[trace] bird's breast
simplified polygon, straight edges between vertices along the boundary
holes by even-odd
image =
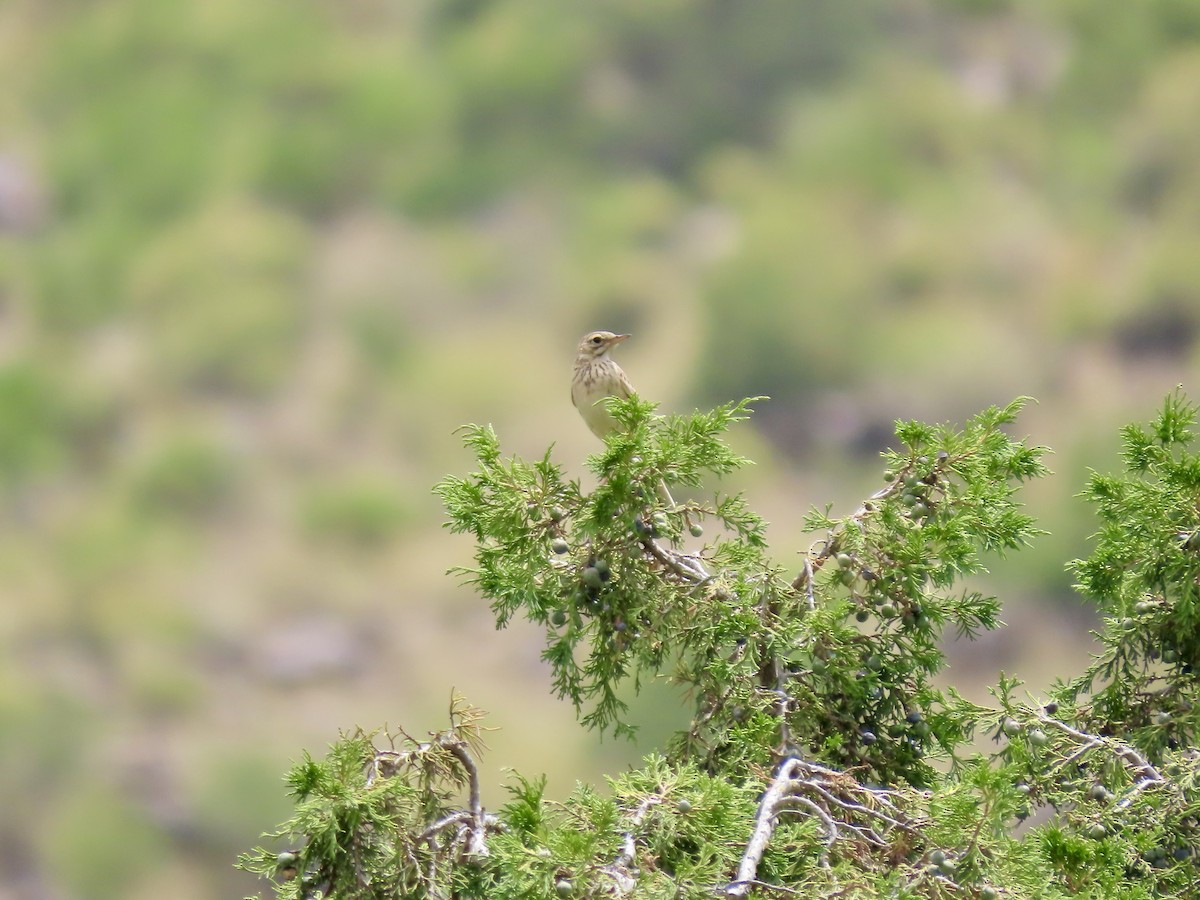
[[[591,431],[602,438],[616,427],[616,423],[601,400],[614,394],[614,373],[604,364],[591,363],[577,367],[572,383],[571,396],[574,404]]]

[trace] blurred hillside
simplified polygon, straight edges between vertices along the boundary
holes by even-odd
[[[760,465],[736,484],[769,519],[781,563],[809,544],[798,523],[810,504],[845,508],[880,484],[877,457],[895,417],[953,420],[1023,393],[1040,399],[1021,427],[1054,450],[1057,475],[1027,498],[1051,536],[994,570],[1011,628],[961,660],[953,675],[972,694],[1003,666],[1038,685],[1075,670],[1087,652],[1086,623],[1061,564],[1082,553],[1092,524],[1075,498],[1088,468],[1110,465],[1120,422],[1146,418],[1174,384],[1193,380],[1200,310],[1200,6],[1191,0],[1109,5],[1073,0],[965,0],[556,3],[551,0],[266,1],[8,0],[0,9],[0,580],[0,899],[239,896],[260,889],[229,866],[285,809],[281,776],[289,760],[357,724],[441,728],[452,685],[493,713],[488,803],[502,800],[503,766],[550,774],[553,794],[633,758],[638,748],[597,743],[550,694],[536,630],[493,633],[487,609],[443,572],[469,560],[469,543],[445,534],[430,485],[471,462],[451,431],[464,422],[492,421],[510,451],[540,456],[548,445],[575,472],[596,445],[568,403],[567,376],[578,335],[597,326],[634,332],[619,358],[643,393],[671,412],[759,393],[773,398],[736,440]],[[648,747],[670,726],[675,702],[668,690],[645,701]]]

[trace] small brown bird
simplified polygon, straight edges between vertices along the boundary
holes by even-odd
[[[571,399],[591,431],[602,440],[618,426],[602,401],[606,397],[626,398],[635,392],[623,370],[610,356],[610,352],[615,346],[629,338],[629,334],[617,334],[606,331],[595,331],[584,336],[578,347],[571,388]]]
[[[610,356],[611,349],[631,336],[607,331],[595,331],[583,336],[577,350],[571,388],[571,399],[589,429],[602,440],[619,426],[602,401],[608,397],[627,398],[636,392],[621,367]],[[674,507],[674,501],[665,483],[660,480],[657,491],[661,500],[670,507]]]

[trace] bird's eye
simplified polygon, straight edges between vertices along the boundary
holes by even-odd
[[[598,345],[603,342],[601,337],[597,335],[592,338],[591,343]]]

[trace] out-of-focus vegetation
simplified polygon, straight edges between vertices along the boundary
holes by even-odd
[[[809,503],[859,496],[894,417],[949,419],[1021,393],[1042,400],[1024,421],[1059,473],[1028,496],[1049,537],[1004,576],[1035,611],[1005,610],[1010,636],[972,659],[988,682],[1003,661],[1052,646],[1069,673],[1056,623],[1082,633],[1059,561],[1082,555],[1088,524],[1072,494],[1115,450],[1109,435],[1192,374],[1200,325],[1200,6],[1189,0],[1107,5],[1068,0],[973,0],[557,3],[550,0],[284,1],[12,0],[0,6],[0,583],[0,878],[11,897],[205,897],[249,890],[227,863],[282,811],[274,779],[282,758],[356,723],[436,721],[453,685],[492,714],[494,764],[551,773],[550,792],[627,751],[589,745],[550,697],[534,633],[524,657],[491,635],[488,611],[441,573],[467,550],[442,534],[430,485],[461,462],[453,427],[490,420],[520,453],[554,442],[567,462],[597,448],[567,402],[567,371],[577,334],[595,326],[634,331],[620,358],[641,390],[673,410],[765,393],[754,474],[739,482],[772,521],[772,546],[806,546],[798,524]]]

